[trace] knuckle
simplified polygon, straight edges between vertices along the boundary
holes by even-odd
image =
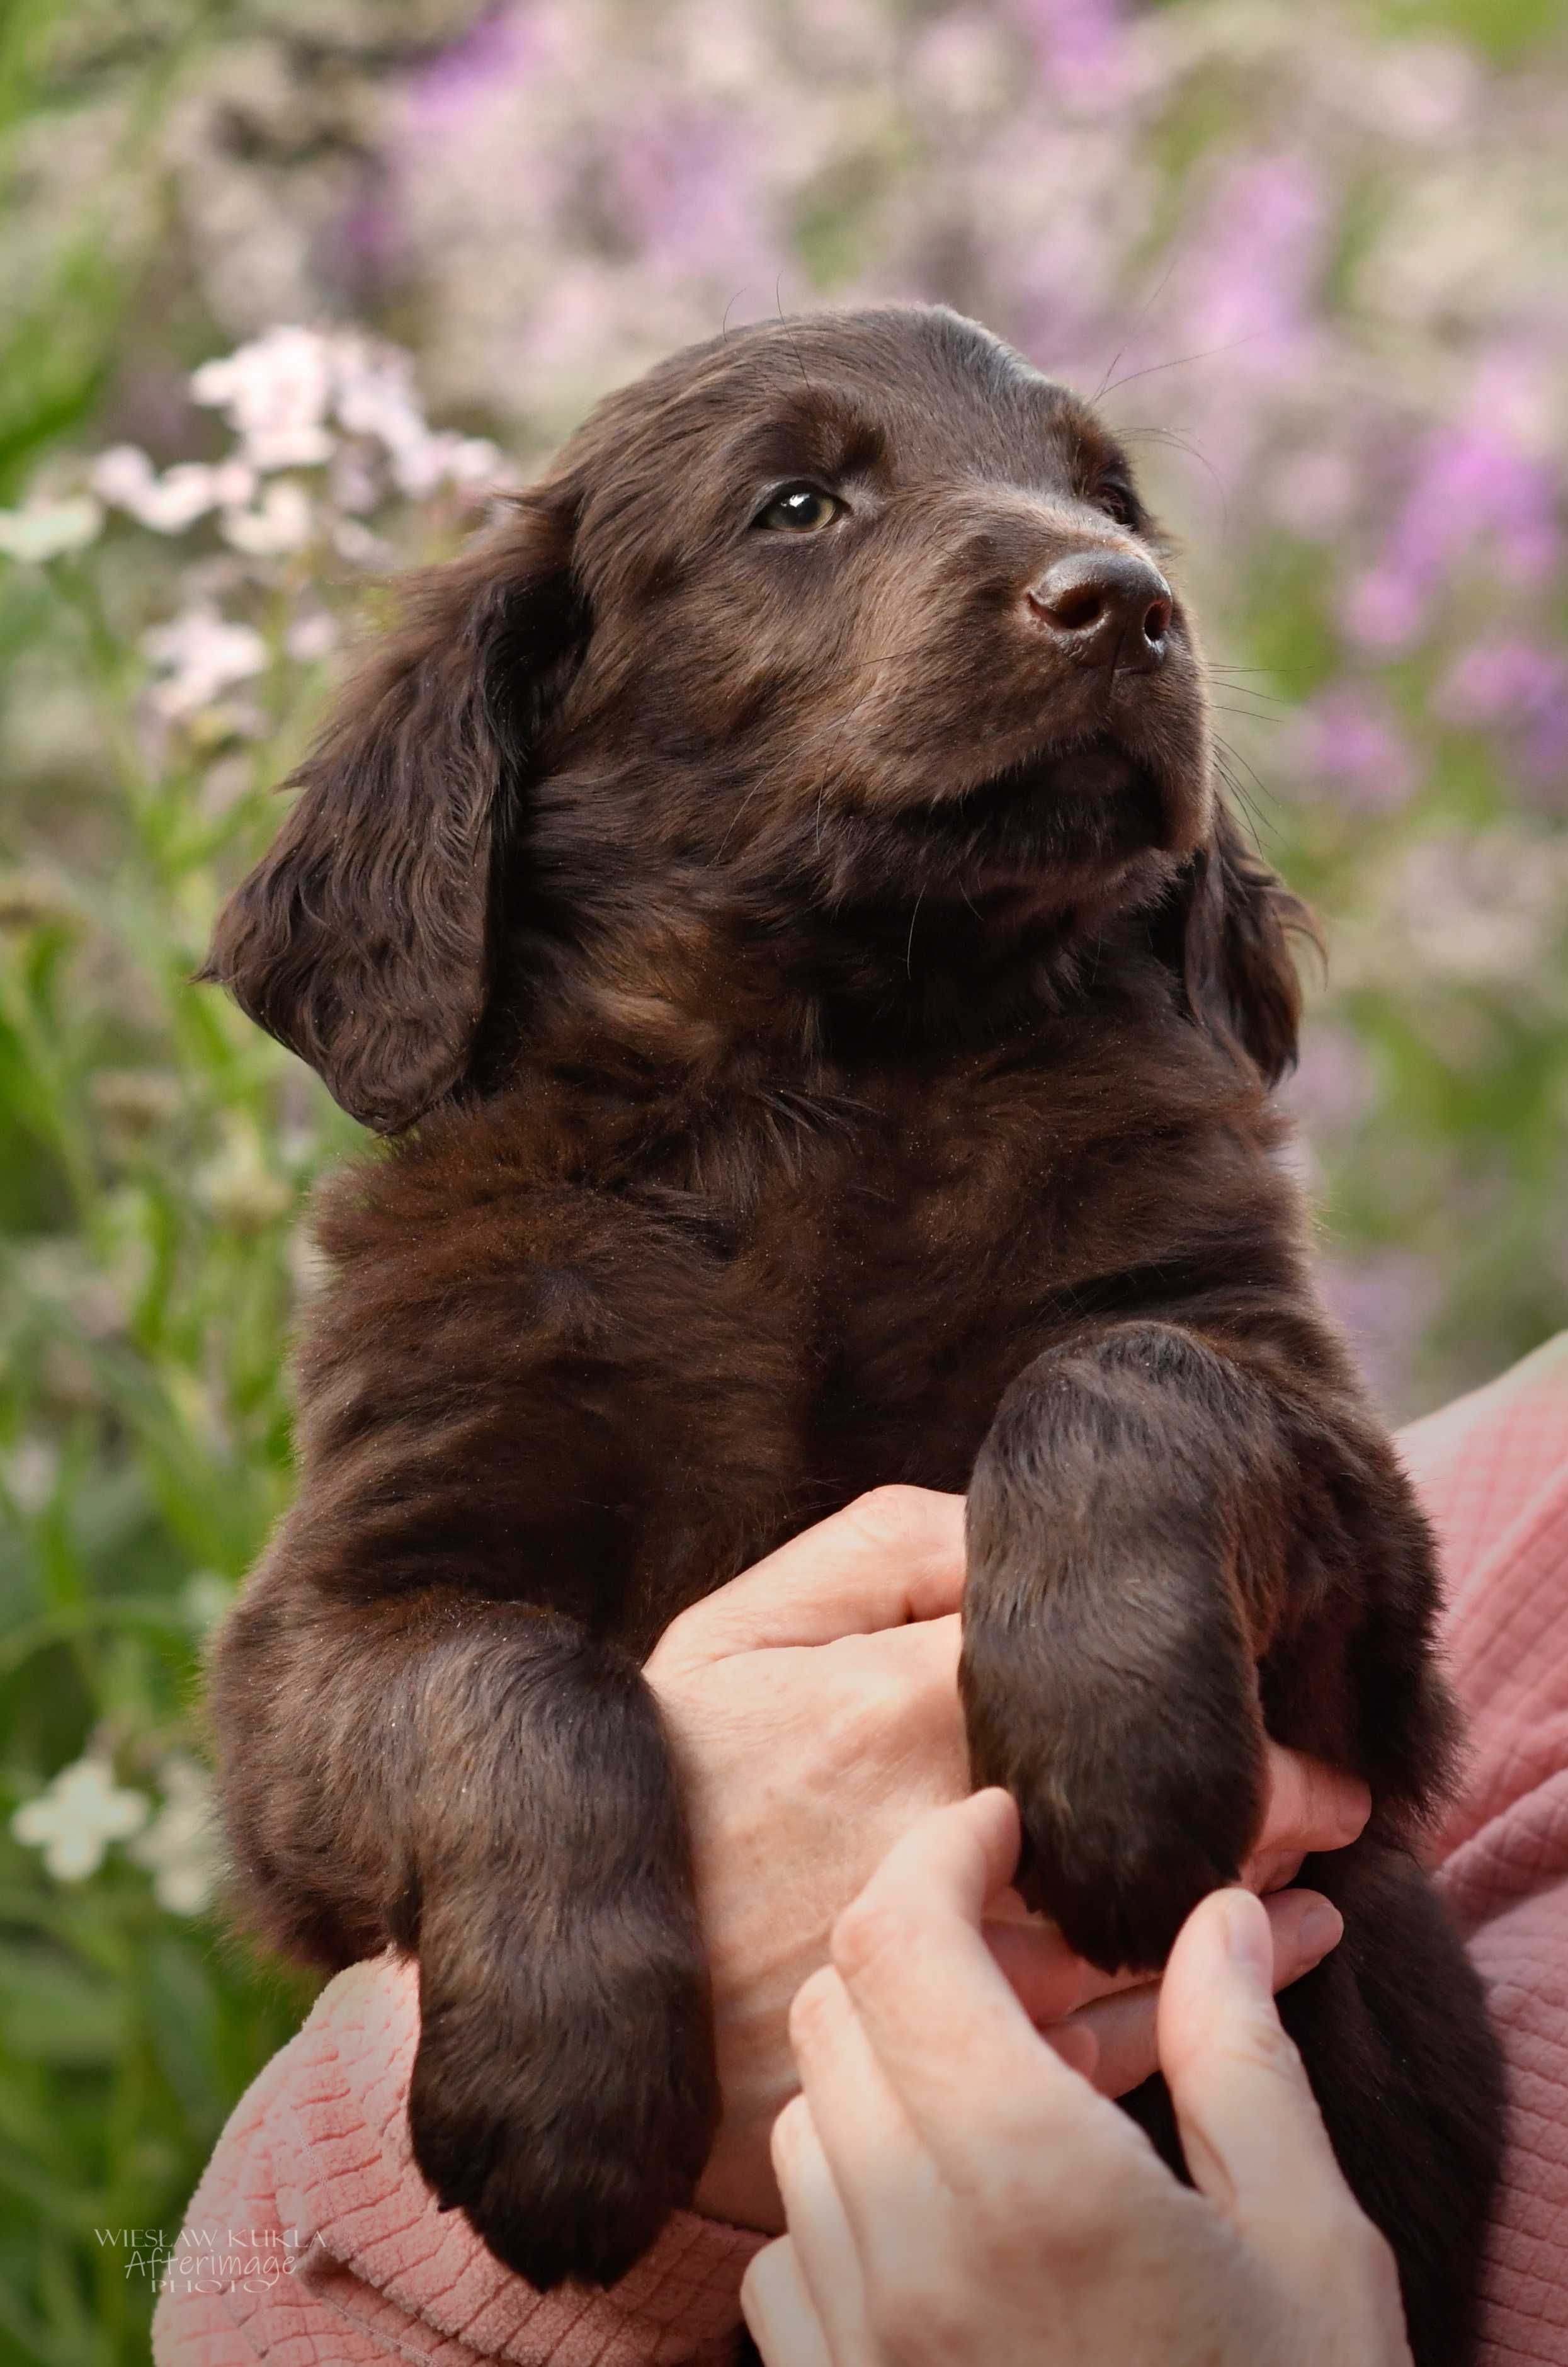
[[[1226,2033],[1225,2047],[1233,2061],[1245,2070],[1259,2072],[1269,2078],[1299,2086],[1305,2077],[1299,2050],[1274,2013],[1260,2009],[1235,2015]]]
[[[700,1638],[700,1624],[694,1616],[694,1610],[702,1606],[689,1606],[671,1619],[660,1635],[646,1667],[678,1665],[697,1644]]]
[[[910,1551],[924,1544],[931,1533],[933,1501],[926,1490],[906,1484],[887,1483],[860,1495],[846,1509],[845,1517],[871,1545],[883,1549]]]
[[[887,1960],[899,1961],[908,1956],[913,1934],[909,1917],[901,1905],[864,1892],[840,1913],[833,1925],[829,1944],[832,1965],[846,1982],[862,1978]]]
[[[795,1992],[788,2011],[787,2022],[790,2044],[795,2054],[810,2053],[820,2044],[841,1998],[841,1985],[831,1966],[825,1966],[811,1974]]]

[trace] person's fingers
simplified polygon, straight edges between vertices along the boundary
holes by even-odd
[[[1210,2201],[1281,2266],[1300,2249],[1303,2235],[1360,2218],[1337,2163],[1297,2051],[1281,2027],[1272,1997],[1273,1938],[1262,1902],[1243,1889],[1213,1892],[1193,1911],[1178,1938],[1162,1985],[1158,2012],[1158,2057],[1170,2090],[1190,2174]]]
[[[673,1621],[657,1648],[660,1654],[686,1662],[706,1662],[756,1648],[814,1645],[958,1612],[964,1579],[964,1498],[900,1485],[876,1489],[791,1540]]]
[[[1033,2149],[1070,2146],[1090,2128],[1102,2146],[1099,2100],[1045,2048],[980,1933],[983,1910],[1008,1885],[1016,1863],[1020,1832],[1016,1807],[1006,1793],[989,1789],[926,1816],[894,1845],[859,1897],[839,1919],[832,1932],[831,1958],[882,2077],[931,2157],[960,2186],[982,2172],[977,2162],[1015,2127]],[[812,2108],[830,2162],[840,2134],[825,2094],[823,2109]],[[954,2112],[954,2059],[962,2060],[964,2090],[985,2109]]]
[[[803,2269],[820,2313],[833,2334],[831,2277],[843,2270],[845,2246],[876,2282],[895,2290],[919,2271],[921,2262],[905,2256],[908,2229],[919,2221],[934,2173],[918,2134],[878,2062],[840,1975],[826,1965],[803,1983],[791,2006],[788,2030],[804,2092],[774,2122],[772,2156],[790,2225],[801,2241]],[[796,2204],[803,2202],[822,2227],[834,2228],[833,2196],[845,2229],[813,2253],[807,2230],[796,2227]]]
[[[1279,1888],[1292,1880],[1304,1856],[1346,1846],[1359,1835],[1371,1813],[1371,1792],[1359,1778],[1272,1742],[1267,1747],[1270,1790],[1263,1829],[1240,1877],[1247,1886],[1258,1892]]]
[[[982,1937],[1029,2018],[1037,2026],[1057,2023],[1095,1999],[1113,1996],[1147,1981],[1146,1974],[1133,1972],[1106,1975],[1073,1954],[1056,1925],[1043,1918],[996,1920],[994,1908],[982,1925]]]
[[[1088,2074],[1100,2093],[1114,2098],[1128,2093],[1159,2068],[1157,2033],[1159,1982],[1145,1980],[1122,1992],[1089,2002],[1044,2033],[1061,2052],[1060,2040],[1075,2029],[1088,2033],[1095,2042],[1093,2064]],[[1264,1902],[1273,1937],[1273,1988],[1279,1991],[1304,1975],[1330,1953],[1343,1932],[1342,1919],[1329,1902],[1312,1891],[1290,1890],[1277,1893]]]
[[[792,2239],[787,2235],[770,2243],[751,2259],[743,2277],[739,2294],[743,2315],[766,2367],[843,2367],[833,2357],[804,2281],[799,2258]]]
[[[786,2212],[803,2296],[835,2367],[876,2367],[876,2350],[870,2329],[861,2252],[806,2097],[795,2098],[774,2120],[771,2154]]]

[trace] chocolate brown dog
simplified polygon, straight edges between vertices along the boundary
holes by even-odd
[[[300,1366],[302,1488],[220,1644],[212,1692],[229,1828],[246,1904],[276,1942],[331,1966],[394,1943],[420,1958],[423,2025],[411,2107],[416,2157],[434,2190],[535,2284],[616,2279],[693,2191],[716,2126],[713,2038],[680,1789],[640,1662],[671,1616],[815,1519],[882,1481],[969,1493],[964,1688],[976,1779],[1007,1784],[1022,1806],[1035,1894],[1097,1965],[1156,1966],[1192,1903],[1235,1875],[1261,1822],[1265,1733],[1360,1772],[1377,1803],[1367,1836],[1303,1875],[1342,1905],[1346,1940],[1285,2002],[1351,2183],[1397,2249],[1420,2367],[1467,2357],[1477,2250],[1499,2144],[1499,2074],[1476,1982],[1410,1850],[1450,1780],[1455,1721],[1434,1666],[1432,1545],[1385,1436],[1314,1295],[1274,1085],[1295,1053],[1297,902],[1245,848],[1216,789],[1201,650],[1123,453],[1090,408],[946,311],[887,310],[758,326],[680,355],[604,402],[496,531],[408,590],[402,623],[344,696],[274,847],[223,912],[207,973],[320,1071],[344,1106],[398,1143],[337,1183],[320,1229],[336,1280],[313,1312]],[[1132,2108],[1175,2151],[1156,2083]]]

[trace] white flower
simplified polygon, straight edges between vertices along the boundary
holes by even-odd
[[[91,472],[90,483],[101,499],[121,508],[152,530],[168,534],[179,533],[215,508],[238,506],[249,500],[255,484],[254,471],[242,460],[231,459],[212,467],[200,463],[180,463],[158,476],[145,452],[129,445],[112,447],[99,457]]]
[[[337,385],[334,408],[338,424],[351,435],[371,437],[382,445],[390,459],[394,479],[401,491],[418,498],[445,481],[464,484],[489,481],[501,468],[501,453],[489,440],[430,430],[414,391],[412,358],[399,347],[376,344],[351,333],[340,335],[335,345]]]
[[[100,1866],[108,1842],[138,1832],[147,1818],[150,1803],[143,1794],[116,1786],[112,1766],[103,1758],[86,1756],[62,1771],[43,1793],[23,1805],[11,1818],[11,1833],[26,1846],[42,1848],[46,1868],[56,1880],[72,1883],[88,1877]]]
[[[155,709],[171,720],[183,719],[213,704],[226,689],[265,670],[268,661],[266,644],[254,629],[228,621],[208,604],[197,603],[167,625],[145,634],[141,648],[166,677],[152,692]]]
[[[390,562],[394,556],[391,545],[355,519],[340,519],[333,527],[332,538],[333,545],[342,557],[354,564],[368,568],[383,567]]]
[[[374,345],[362,337],[349,334],[338,338],[335,350],[336,374],[335,414],[340,425],[352,435],[372,436],[393,453],[417,445],[428,436],[428,428],[413,390],[412,359],[400,349],[389,345]]]
[[[229,357],[204,364],[190,379],[191,392],[197,403],[222,408],[241,438],[243,459],[260,471],[319,463],[330,458],[334,442],[325,424],[333,381],[333,345],[325,336],[299,326],[279,326],[245,344]]]
[[[59,503],[33,502],[16,511],[0,511],[0,553],[17,561],[36,564],[85,546],[96,538],[103,524],[103,512],[98,501],[85,496]]]
[[[147,488],[135,513],[142,524],[163,533],[180,533],[215,506],[211,470],[197,462],[174,466]]]
[[[147,453],[136,447],[124,443],[104,450],[94,462],[88,477],[93,489],[103,502],[136,514],[150,487],[155,482],[155,474]]]
[[[338,645],[339,632],[336,619],[325,610],[301,617],[289,626],[285,635],[285,649],[289,657],[301,663],[314,663],[329,656]]]
[[[444,481],[462,485],[488,482],[495,478],[502,465],[499,448],[486,439],[443,433],[425,435],[421,441],[394,451],[391,470],[400,489],[415,498],[432,491]]]
[[[296,483],[285,480],[269,484],[256,510],[234,509],[224,515],[220,531],[231,546],[251,555],[271,556],[297,549],[308,543],[311,531],[311,508],[304,491]]]
[[[154,1893],[160,1904],[172,1912],[186,1915],[200,1914],[211,1898],[219,1874],[219,1858],[213,1830],[210,1783],[204,1770],[191,1758],[176,1754],[164,1761],[158,1773],[164,1802],[152,1822],[130,1843],[127,1854],[152,1874]]]

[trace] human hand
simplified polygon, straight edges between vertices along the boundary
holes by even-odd
[[[859,1499],[680,1615],[646,1663],[682,1772],[693,1835],[696,1881],[713,1979],[724,2119],[697,2200],[712,2214],[775,2233],[784,2223],[768,2147],[773,2121],[797,2086],[786,2030],[790,2002],[805,1979],[828,1961],[829,1930],[894,1843],[930,1808],[962,1799],[971,1788],[956,1679],[964,1565],[963,1499],[892,1487]],[[1102,1976],[1074,1956],[1048,1921],[1023,1918],[1021,1901],[1004,1890],[994,1902],[985,1938],[1032,2018],[1042,2023],[1071,2020],[1064,2044],[1096,2047],[1098,2080],[1112,2094],[1135,2085],[1154,2068],[1156,1985]],[[1366,1791],[1352,1780],[1281,1750],[1271,1751],[1272,1806],[1246,1878],[1260,1890],[1289,1882],[1304,1854],[1348,1842],[1366,1819]],[[1269,1901],[1280,1985],[1307,1970],[1334,1944],[1338,1919],[1314,1893],[1282,1890]]]
[[[1021,1830],[1013,1802],[995,1789],[930,1815],[902,1839],[833,1931],[832,1963],[804,1986],[790,2018],[805,2091],[779,2117],[773,2142],[791,2232],[754,2259],[741,2290],[748,2323],[770,2367],[1411,2367],[1393,2255],[1345,2186],[1303,2070],[1272,2004],[1272,1942],[1265,1908],[1244,1890],[1217,1891],[1201,1903],[1179,1933],[1160,1990],[1157,2041],[1195,2191],[1179,2185],[1134,2124],[1101,2099],[1032,2027],[981,1938],[981,1918],[1015,1867]]]

